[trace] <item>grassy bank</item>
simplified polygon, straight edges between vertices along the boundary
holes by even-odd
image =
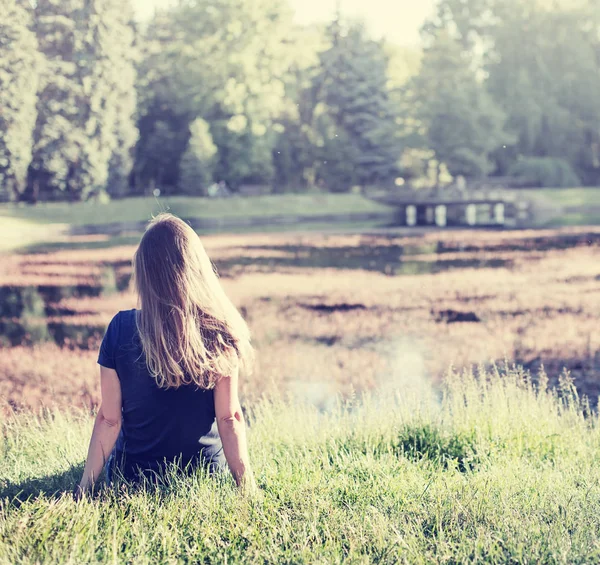
[[[72,226],[87,225],[98,225],[119,222],[143,222],[162,211],[170,211],[183,218],[216,218],[263,217],[282,215],[322,216],[332,214],[340,214],[390,212],[389,207],[381,205],[356,194],[289,194],[241,198],[214,199],[185,197],[145,197],[114,200],[104,204],[92,203],[44,203],[33,206],[0,205],[0,222],[4,216],[41,223],[68,224]]]
[[[229,481],[205,477],[175,478],[160,491],[101,491],[96,497],[75,503],[69,495],[53,491],[72,488],[81,467],[91,426],[89,416],[50,413],[40,417],[14,416],[3,422],[0,468],[0,562],[21,563],[169,562],[236,563],[428,563],[433,562],[554,563],[597,562],[600,558],[600,440],[597,417],[588,416],[567,381],[560,395],[536,388],[517,371],[481,378],[451,376],[441,396],[427,389],[402,390],[395,396],[389,391],[321,413],[297,403],[265,402],[249,413],[251,452],[262,496],[248,499],[237,496]]]
[[[65,226],[100,225],[114,223],[133,223],[146,221],[159,212],[170,211],[183,218],[207,218],[229,220],[237,218],[265,218],[271,216],[305,216],[317,219],[321,216],[366,213],[379,213],[393,217],[394,209],[355,194],[324,194],[298,194],[270,195],[247,198],[212,199],[174,196],[157,198],[151,197],[127,198],[102,204],[93,202],[81,203],[41,203],[35,206],[5,204],[0,206],[0,233],[7,232],[20,221],[27,223],[17,224],[20,231],[25,232],[36,224],[58,224]],[[549,226],[596,224],[600,223],[596,208],[600,200],[600,188],[570,188],[566,189],[541,189],[522,191],[543,207],[551,207],[556,213]],[[288,231],[290,226],[274,226],[275,231]],[[295,229],[302,229],[302,226],[291,226]]]
[[[518,191],[526,196],[533,203],[537,218],[534,222],[534,227],[554,227],[591,226],[600,225],[600,188],[594,187],[587,188],[537,189]]]
[[[589,187],[587,188],[573,188],[551,189],[547,189],[531,190],[538,193],[553,203],[568,208],[596,206],[600,206],[600,187]]]
[[[0,253],[7,252],[39,243],[41,241],[51,241],[60,237],[61,228],[58,226],[37,224],[31,221],[16,218],[0,216]]]

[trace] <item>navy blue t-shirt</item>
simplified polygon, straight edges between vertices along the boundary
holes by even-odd
[[[224,456],[216,423],[213,391],[200,389],[194,385],[185,385],[175,389],[160,389],[148,370],[136,323],[136,310],[120,311],[110,323],[101,345],[98,363],[117,372],[120,382],[122,394],[122,429],[107,470],[111,474],[117,467],[127,480],[136,480],[141,469],[147,477],[163,469],[166,462],[177,461],[183,468],[202,462],[212,467],[224,468]]]

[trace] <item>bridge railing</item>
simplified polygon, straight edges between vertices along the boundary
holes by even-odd
[[[372,189],[365,192],[365,196],[380,203],[388,205],[397,209],[396,218],[397,225],[416,226],[480,226],[513,227],[524,225],[530,220],[531,207],[528,201],[520,197],[517,191],[497,189],[462,190],[455,188],[413,190],[402,188],[395,190],[382,190]]]

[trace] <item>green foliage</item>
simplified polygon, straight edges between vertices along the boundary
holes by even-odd
[[[274,141],[274,136],[260,125],[253,126],[247,122],[245,116],[240,115],[237,123],[232,120],[214,122],[211,129],[216,143],[219,148],[218,162],[215,168],[215,176],[217,180],[225,180],[229,186],[235,189],[244,183],[257,184],[270,184],[274,175],[272,156]],[[240,124],[244,124],[243,129]]]
[[[210,130],[209,124],[201,119],[196,119],[190,126],[190,139],[188,143],[188,147],[182,158],[180,165],[179,180],[179,192],[183,194],[187,194],[199,196],[205,196],[208,185],[212,182],[217,148],[213,142]]]
[[[472,69],[460,43],[444,30],[440,30],[424,53],[420,74],[411,82],[410,88],[416,126],[424,129],[425,146],[433,150],[439,163],[445,163],[452,176],[480,177],[492,172],[494,167],[490,159],[492,152],[510,140],[503,128],[505,119],[501,110],[492,100]]]
[[[290,39],[294,57],[288,71],[283,77],[286,95],[284,107],[273,129],[277,131],[273,155],[273,164],[275,169],[274,192],[282,192],[286,190],[302,190],[315,186],[320,137],[317,129],[318,109],[320,94],[315,78],[320,71],[319,54],[328,47],[327,39],[321,29],[314,27],[294,28]]]
[[[284,96],[283,76],[288,68],[291,54],[285,43],[291,27],[291,13],[285,0],[260,0],[256,2],[241,2],[237,0],[202,1],[191,3],[183,2],[156,17],[149,27],[144,39],[144,57],[140,70],[140,130],[142,146],[155,146],[146,139],[152,136],[156,119],[167,122],[170,132],[186,131],[193,119],[200,118],[210,123],[213,139],[219,150],[215,174],[218,180],[224,180],[233,187],[246,182],[269,182],[273,175],[271,151],[275,140],[268,132],[283,106]],[[146,171],[142,175],[143,180],[176,185],[178,163],[188,144],[186,140],[171,147],[173,157],[170,161],[175,169],[161,179]]]
[[[274,184],[274,193],[284,192],[289,189],[304,190],[309,186],[314,184],[315,149],[310,141],[310,126],[301,124],[294,115],[282,117],[279,121],[279,125],[284,129],[277,137],[273,150]]]
[[[477,465],[478,459],[473,437],[457,434],[448,434],[429,423],[416,426],[412,425],[404,427],[399,436],[398,443],[398,449],[405,456],[416,461],[425,459],[444,466],[455,466],[461,471],[471,470]]]
[[[172,2],[142,26],[133,25],[130,1],[115,0],[0,0],[0,84],[0,199],[45,200],[79,200],[149,194],[157,187],[164,194],[202,194],[209,180],[224,181],[234,189],[246,184],[270,185],[274,193],[318,189],[344,193],[355,187],[390,185],[400,173],[414,186],[429,184],[448,170],[452,176],[533,175],[536,185],[600,184],[600,107],[596,94],[600,89],[600,12],[592,0],[437,0],[437,13],[424,28],[424,52],[372,40],[361,24],[346,25],[339,14],[330,26],[295,26],[289,0],[208,0]],[[198,123],[208,124],[209,132],[190,133]],[[548,163],[562,161],[568,163],[551,172]]]
[[[519,154],[564,159],[589,182],[600,179],[600,107],[592,93],[600,89],[600,62],[597,57],[597,47],[591,39],[584,14],[569,10],[546,10],[521,8],[503,14],[503,19],[495,31],[495,43],[501,55],[498,61],[489,64],[491,94],[509,109],[510,115],[509,127],[519,135],[516,150]],[[525,36],[536,46],[534,50],[519,49],[517,35]]]
[[[133,33],[131,27],[131,4],[117,0],[99,2],[38,0],[35,10],[35,26],[40,47],[48,62],[38,100],[38,113],[28,194],[29,199],[36,201],[41,195],[50,199],[56,191],[62,192],[68,200],[84,199],[105,189],[111,176],[109,190],[120,194],[128,172],[128,154],[136,137],[131,125],[135,102],[133,90],[134,75],[132,63]]]
[[[530,186],[543,188],[550,187],[564,188],[578,186],[582,183],[568,162],[563,159],[553,158],[548,157],[544,158],[529,157],[521,159],[511,166],[508,172],[509,175],[525,183]]]
[[[455,38],[467,49],[471,58],[488,78],[486,85],[489,92],[507,114],[507,128],[514,136],[514,142],[508,143],[507,150],[497,151],[494,156],[499,172],[504,175],[519,157],[550,157],[567,160],[578,176],[588,185],[600,183],[600,106],[594,93],[600,89],[600,60],[597,56],[600,42],[597,30],[600,23],[600,14],[595,3],[585,0],[578,2],[552,2],[529,0],[439,0],[437,19],[430,23],[430,29],[453,29]]]
[[[319,112],[321,119],[318,127],[322,142],[320,146],[317,176],[330,190],[341,191],[348,190],[355,185],[363,186],[388,183],[398,176],[401,147],[398,131],[396,110],[390,98],[388,82],[388,59],[383,44],[368,39],[364,27],[360,25],[354,25],[345,30],[337,21],[328,29],[332,47],[320,54],[320,72],[315,78],[315,85],[323,105]]]
[[[135,178],[136,192],[151,193],[155,187],[159,187],[164,194],[169,194],[177,183],[179,172],[179,164],[189,139],[188,122],[187,117],[175,116],[169,108],[159,114],[145,116],[137,123],[140,130],[140,139],[135,150],[134,174]]]
[[[354,186],[359,184],[357,161],[360,155],[359,151],[350,134],[344,129],[337,126],[332,118],[327,114],[323,114],[318,121],[318,127],[321,133],[322,141],[316,152],[318,159],[316,167],[317,179],[331,192],[347,192]]]
[[[135,27],[132,21],[131,2],[112,1],[103,3],[104,9],[102,13],[105,28],[111,32],[102,46],[103,57],[102,61],[106,69],[105,77],[112,92],[111,103],[112,125],[108,121],[104,113],[106,142],[111,144],[113,151],[108,164],[108,176],[106,187],[108,194],[114,197],[122,197],[128,195],[130,188],[130,177],[133,166],[134,148],[140,134],[136,126],[137,100],[136,86],[137,76],[135,64],[139,56],[136,41]]]
[[[384,45],[388,58],[388,76],[392,94],[398,94],[401,88],[407,84],[414,76],[418,75],[422,60],[422,53],[420,49],[413,47],[401,47],[391,43]]]
[[[0,0],[0,11],[2,17],[0,21],[0,199],[15,199],[25,191],[27,170],[31,160],[34,128],[36,119],[36,95],[40,76],[40,68],[43,62],[38,50],[37,38],[31,31],[31,7],[26,1],[16,0]]]
[[[2,420],[0,439],[0,561],[9,563],[68,562],[313,563],[317,562],[442,563],[488,562],[493,563],[596,563],[600,528],[600,471],[598,465],[598,415],[585,416],[585,410],[565,381],[558,392],[545,390],[543,381],[534,386],[529,377],[513,369],[479,376],[452,375],[446,383],[441,404],[431,390],[408,402],[387,393],[339,403],[327,413],[297,402],[265,401],[248,410],[250,452],[261,493],[258,497],[239,496],[228,476],[207,477],[201,470],[191,476],[170,475],[158,489],[101,489],[94,496],[75,503],[70,494],[81,472],[92,427],[89,415],[47,411],[41,417],[23,414]],[[479,463],[472,468],[466,455],[472,450],[478,453]],[[398,450],[398,437],[407,444],[403,452]],[[465,472],[456,464],[464,454]]]

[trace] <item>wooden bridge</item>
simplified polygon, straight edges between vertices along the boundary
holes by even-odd
[[[422,190],[401,189],[391,190],[367,190],[364,195],[370,199],[397,209],[396,221],[398,225],[413,226],[429,226],[448,227],[452,226],[483,227],[516,227],[527,222],[531,215],[531,207],[528,201],[519,197],[518,191],[502,189],[488,190],[461,190],[453,188]]]

